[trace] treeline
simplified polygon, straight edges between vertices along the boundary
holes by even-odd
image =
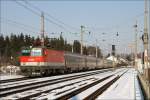
[[[36,47],[41,45],[40,38],[38,37],[31,37],[30,35],[26,35],[22,33],[18,35],[14,34],[9,35],[11,36],[6,36],[0,35],[0,65],[14,63],[12,64],[18,65],[18,61],[21,49],[21,48],[26,47],[31,47],[29,46]],[[45,39],[45,46],[48,48],[56,50],[62,50],[70,52],[74,51],[72,52],[76,53],[80,53],[80,42],[78,40],[74,40],[73,45],[68,43],[62,36],[61,34],[59,38],[50,38],[46,36]],[[95,56],[95,52],[96,50],[94,46],[89,46],[87,47],[83,46],[83,54],[86,55],[90,55]],[[102,57],[102,55],[100,50],[98,47],[98,57]]]

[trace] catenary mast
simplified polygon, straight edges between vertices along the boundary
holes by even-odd
[[[145,5],[144,18],[144,33],[143,37],[144,51],[144,69],[147,69],[148,67],[148,0],[145,0]]]
[[[41,16],[41,45],[43,49],[44,47],[44,32],[45,34],[44,25],[44,13],[42,11]]]

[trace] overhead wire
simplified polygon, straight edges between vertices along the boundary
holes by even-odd
[[[2,20],[3,20],[13,23],[24,26],[25,27],[30,28],[32,30],[36,30],[37,31],[39,29],[32,26],[21,23],[14,20],[11,20],[7,18],[0,17],[1,19]]]
[[[37,12],[36,12],[30,8],[25,5],[24,5],[16,0],[14,0],[17,4],[21,6],[35,14],[35,15],[40,16],[41,16],[41,14]]]
[[[109,27],[88,27],[89,29],[96,30],[112,30],[117,27],[117,28],[121,27],[122,22],[119,23],[113,26]],[[132,22],[130,21],[136,19],[134,18],[138,18],[145,15],[143,14],[145,13],[141,13],[137,15],[131,18],[130,17],[128,21],[126,21],[126,24],[130,22]],[[125,23],[124,22],[124,24],[125,24]]]
[[[17,25],[22,29],[33,33],[38,33],[36,32],[38,29],[32,26],[27,25],[16,21],[5,18],[1,17],[0,19],[3,20],[4,20],[8,23],[14,24]],[[16,3],[20,5],[29,10],[36,15],[40,16],[41,15],[28,7],[24,5],[19,2],[18,2],[15,0],[14,0]],[[1,20],[1,22],[2,22],[2,21]],[[25,27],[26,27],[26,28],[25,29]],[[27,30],[27,28],[28,28],[28,29]],[[35,30],[36,30],[36,31],[35,32]]]
[[[25,0],[22,0],[31,7],[35,9],[41,11],[39,12],[44,12],[45,15],[46,13],[46,15],[59,23],[63,24],[65,26],[70,27],[70,28],[75,30],[79,30],[79,29],[69,25],[61,21],[57,18],[54,17],[48,13],[42,10],[36,6],[32,4]]]
[[[38,16],[41,16],[41,14],[40,14],[34,10],[32,9],[30,8],[32,7],[29,7],[23,4],[22,3],[15,0],[16,3],[21,6],[30,11]],[[51,23],[54,24],[60,28],[70,33],[72,33],[70,31],[63,26],[59,24],[58,24],[47,17],[45,17],[45,21],[46,20]],[[43,11],[39,9],[40,11],[39,12]]]
[[[72,27],[72,29],[76,29],[74,27],[70,26],[59,20],[51,15],[45,12],[45,11],[43,11],[41,9],[30,3],[28,1],[23,0],[27,5],[29,5],[29,6],[27,6],[23,4],[22,3],[15,0],[17,4],[19,4],[20,6],[23,6],[26,9],[39,16],[41,16],[41,14],[37,12],[40,11],[40,12],[44,12],[47,15],[45,18],[45,20],[46,20],[51,23],[54,24],[57,26],[68,32],[72,33],[66,28],[64,26],[66,26],[71,28]],[[51,20],[52,19],[58,22],[58,23],[57,23]],[[31,9],[31,7],[34,8],[35,10]],[[141,16],[142,14],[139,15],[138,16]],[[63,24],[63,25],[60,25],[60,24]],[[36,12],[35,10],[37,10]],[[60,23],[59,25],[58,23]],[[49,16],[47,17],[47,16]],[[52,18],[50,19],[50,18]],[[63,26],[63,25],[65,25]],[[30,6],[30,7],[29,6]],[[89,28],[89,27],[88,28]]]
[[[4,23],[6,21],[6,23],[10,23],[6,25],[11,25],[11,23],[14,28],[16,25],[18,30],[18,26],[19,27],[24,30],[30,32],[34,33],[35,35],[37,32],[32,30],[28,28],[28,29],[24,27],[22,27],[19,23],[13,22],[15,21],[6,20],[5,21],[3,20]],[[2,19],[1,22],[2,24]]]

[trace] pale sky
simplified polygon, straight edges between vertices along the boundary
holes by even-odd
[[[95,45],[96,38],[98,40],[98,44],[100,48],[102,48],[103,52],[110,52],[111,48],[111,44],[116,44],[117,46],[116,48],[118,53],[125,52],[130,52],[128,45],[134,42],[134,29],[133,25],[134,25],[137,18],[138,23],[138,32],[139,48],[140,51],[142,47],[139,39],[142,34],[143,29],[144,17],[144,0],[106,0],[108,1],[102,0],[71,0],[73,1],[66,0],[60,1],[62,0],[43,0],[45,1],[39,0],[36,1],[32,0],[15,0],[17,1],[9,0],[1,0],[1,31],[0,33],[6,35],[10,35],[10,33],[19,34],[22,32],[26,34],[30,34],[32,36],[36,36],[40,35],[40,18],[41,10],[45,12],[45,17],[49,20],[45,20],[45,29],[46,33],[50,38],[57,37],[63,32],[63,37],[69,41],[71,44],[73,40],[80,40],[80,26],[83,25],[85,26],[84,41],[84,45]],[[90,30],[91,34],[87,34]],[[119,36],[116,35],[118,31]],[[50,34],[54,32],[56,34]],[[26,6],[21,6],[21,4]]]

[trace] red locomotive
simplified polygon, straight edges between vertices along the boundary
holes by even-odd
[[[102,68],[102,61],[101,59],[89,56],[82,55],[78,54],[69,53],[62,51],[54,50],[50,50],[46,48],[37,47],[39,48],[23,49],[22,52],[22,56],[20,56],[20,63],[22,72],[26,74],[25,75],[29,76],[38,75],[48,75],[52,73],[64,73],[78,71],[93,69],[98,68]]]

